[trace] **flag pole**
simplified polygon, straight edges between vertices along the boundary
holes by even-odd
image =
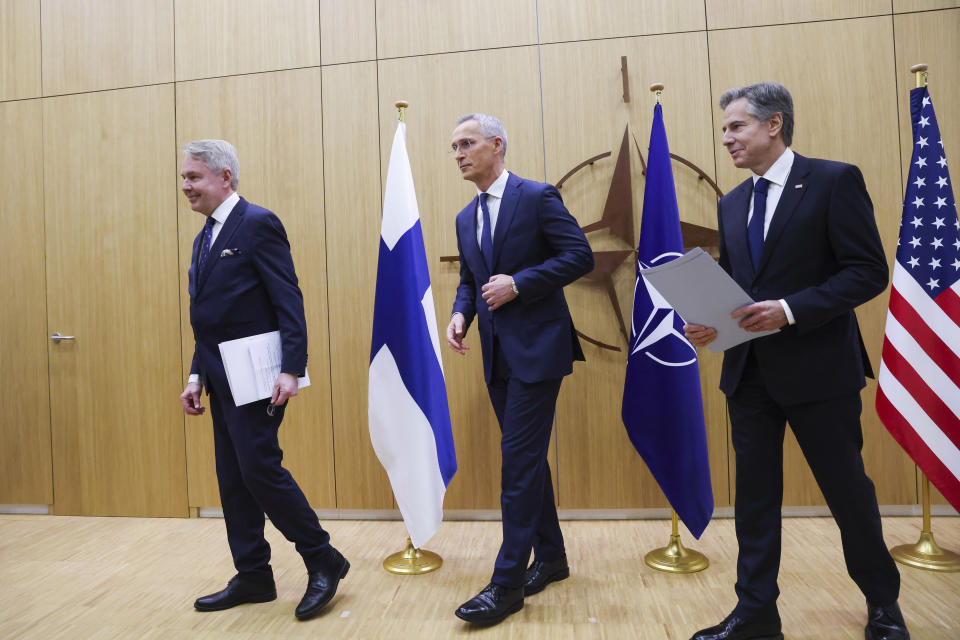
[[[703,554],[697,551],[686,549],[681,542],[679,532],[679,519],[676,511],[671,509],[672,519],[672,530],[669,542],[666,547],[654,549],[646,554],[644,558],[645,563],[652,568],[664,572],[684,574],[694,573],[706,569],[709,565],[709,559]],[[661,98],[665,85],[661,83],[650,84],[650,91],[655,94],[657,104],[661,104]]]
[[[411,539],[407,536],[405,549],[390,555],[384,559],[382,565],[385,570],[391,573],[401,575],[418,575],[428,573],[440,568],[444,562],[439,554],[426,550],[418,549],[413,546]],[[398,122],[405,123],[405,111],[409,106],[409,102],[401,100],[395,103],[398,113]]]
[[[953,572],[960,571],[960,555],[948,550],[941,549],[935,542],[931,527],[930,482],[928,477],[921,472],[923,478],[922,491],[922,529],[919,541],[914,544],[900,545],[891,549],[891,554],[896,561],[908,566],[927,570],[943,572]],[[911,67],[911,72],[915,74],[917,88],[921,88],[927,85],[928,75],[928,64],[916,64]]]

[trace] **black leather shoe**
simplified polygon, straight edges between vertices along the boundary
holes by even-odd
[[[732,612],[719,624],[699,631],[692,636],[691,640],[783,640],[784,636],[781,632],[781,625],[779,617],[747,620]]]
[[[903,617],[896,601],[886,606],[875,605],[868,602],[868,622],[865,628],[865,640],[909,640],[910,636]]]
[[[540,592],[550,583],[566,579],[570,576],[567,560],[565,554],[558,559],[550,562],[546,562],[535,560],[525,572],[524,583],[524,596],[530,596]]]
[[[335,595],[340,581],[347,575],[350,564],[339,552],[335,552],[335,556],[330,567],[309,573],[308,583],[306,591],[295,611],[296,618],[300,620],[306,620],[317,614]]]
[[[238,575],[230,579],[225,589],[215,593],[198,598],[194,604],[196,610],[205,612],[225,610],[241,604],[274,601],[277,596],[274,582],[253,582],[243,579]]]
[[[468,622],[483,624],[492,624],[499,623],[507,617],[523,608],[524,588],[509,589],[500,585],[490,583],[476,596],[463,604],[456,610],[455,615]]]

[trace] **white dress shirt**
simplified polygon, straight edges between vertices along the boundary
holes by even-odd
[[[232,192],[215,210],[210,216],[216,221],[213,226],[211,240],[211,248],[216,240],[230,213],[239,201],[240,197],[236,192]]]
[[[486,191],[488,195],[487,200],[487,207],[489,211],[491,223],[491,241],[492,241],[498,218],[500,206],[507,182],[509,173],[505,168],[498,178],[490,185]],[[476,218],[477,240],[479,246],[481,243],[483,220],[482,210],[478,199],[476,211]],[[478,196],[483,192],[477,189]]]
[[[766,204],[763,232],[765,240],[769,229],[770,225],[793,165],[795,153],[788,147],[765,173],[762,177],[768,181]],[[795,324],[795,319],[785,299],[779,299],[789,324]],[[747,222],[748,227],[754,211],[754,197],[751,193]],[[753,184],[755,185],[760,176],[753,172]]]

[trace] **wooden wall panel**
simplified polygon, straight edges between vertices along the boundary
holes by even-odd
[[[42,15],[42,66],[43,96],[69,93],[100,90],[168,82],[173,81],[173,6],[169,0],[45,0],[41,3]]]
[[[705,16],[702,0],[676,0],[668,2],[657,0],[607,0],[600,8],[596,3],[574,2],[567,0],[538,0],[541,41],[545,43],[629,36],[699,30],[705,29]]]
[[[0,449],[3,459],[0,469],[0,503],[51,504],[53,500],[47,349],[44,244],[42,133],[42,108],[39,100],[0,104],[0,172],[0,223],[5,231],[0,238],[0,255],[5,256],[3,276],[0,280],[0,298],[9,302],[0,311],[0,388],[4,389],[4,407],[0,425]]]
[[[804,155],[854,163],[861,168],[874,204],[876,218],[887,253],[892,256],[896,246],[902,202],[897,131],[896,88],[892,71],[894,67],[892,26],[889,18],[864,18],[854,20],[715,32],[709,34],[712,85],[715,102],[725,89],[763,80],[779,81],[789,88],[794,97],[796,120],[794,150]],[[874,408],[875,384],[871,380],[863,395],[864,458],[876,484],[881,504],[912,503],[915,492],[912,464],[879,421]],[[788,447],[785,464],[786,483],[784,504],[823,504],[817,487],[799,470],[805,466],[795,445]],[[884,294],[862,306],[857,312],[871,361],[878,365],[888,296]],[[726,191],[748,177],[750,172],[735,169],[720,141],[719,127],[715,131],[719,185]],[[754,51],[766,52],[764,56],[743,54]],[[720,119],[719,107],[715,107],[715,121]]]
[[[186,80],[320,65],[320,41],[319,10],[317,0],[286,0],[280,5],[269,0],[176,0],[176,80]]]
[[[960,60],[960,43],[956,35],[960,30],[960,9],[895,16],[894,23],[900,128],[901,172],[905,184],[913,147],[910,115],[909,90],[915,87],[915,78],[908,68],[922,61],[929,64],[929,87],[948,160],[954,162],[951,177],[954,181],[952,201],[956,202],[956,196],[960,191],[954,184],[960,172],[956,158],[960,157],[960,68],[953,61]],[[931,487],[931,502],[942,504],[946,502],[936,488]]]
[[[894,13],[902,13],[918,11],[933,10],[960,7],[960,1],[956,0],[893,0],[893,7]]]
[[[337,507],[348,509],[391,509],[394,505],[389,480],[373,450],[369,436],[367,392],[381,212],[380,139],[393,136],[389,131],[380,132],[376,62],[329,66],[323,69],[323,102],[326,216],[327,226],[330,341],[330,359],[337,482]]]
[[[449,2],[445,0],[409,0],[405,2],[376,2],[378,58],[385,58],[537,44],[536,0],[487,0],[480,11],[476,5],[464,2]]]
[[[46,99],[43,105],[44,175],[57,177],[45,181],[48,330],[76,336],[76,340],[49,345],[50,391],[56,513],[74,515],[182,516],[187,514],[183,419],[175,398],[180,394],[176,208],[169,180],[174,160],[173,85],[157,86]]]
[[[308,369],[312,385],[294,398],[280,431],[280,442],[285,452],[285,465],[293,474],[314,508],[335,508],[326,279],[326,254],[323,178],[321,96],[321,71],[316,68],[181,83],[177,90],[177,145],[180,150],[187,141],[202,138],[225,138],[237,147],[240,162],[239,195],[276,213],[287,230],[305,304],[309,345]],[[213,480],[212,432],[207,419],[186,419],[192,506],[212,506],[219,503]],[[189,303],[186,288],[192,242],[204,221],[181,196],[177,198],[180,224],[180,275],[183,336],[183,382],[191,360],[193,347],[189,325]]]
[[[411,103],[406,115],[408,148],[417,194],[440,331],[446,328],[459,278],[458,263],[439,264],[440,256],[457,254],[454,216],[477,194],[473,184],[463,181],[448,150],[456,119],[466,113],[479,111],[495,115],[503,121],[508,135],[507,168],[520,176],[542,180],[544,175],[539,98],[537,47],[526,47],[383,61],[379,65],[381,175],[385,175],[396,119],[395,100],[406,99]],[[450,486],[445,503],[446,509],[499,508],[499,430],[485,387],[479,341],[475,328],[470,328],[465,342],[472,349],[462,358],[443,345],[442,349],[459,469]]]
[[[375,0],[320,0],[320,31],[321,59],[324,65],[373,60],[376,58],[376,19]]]
[[[40,93],[40,0],[0,0],[0,101],[38,97]]]
[[[883,15],[891,14],[891,5],[889,0],[848,0],[844,2],[837,2],[830,0],[804,0],[800,2],[793,0],[711,0],[706,3],[708,29],[720,29],[803,22]]]
[[[599,220],[606,200],[625,127],[629,127],[634,213],[634,237],[627,242],[607,230],[598,230],[587,235],[595,252],[633,250],[639,237],[644,183],[637,146],[646,159],[655,98],[647,89],[653,81],[669,79],[662,99],[670,149],[714,175],[710,92],[705,36],[703,32],[543,46],[544,121],[546,146],[547,181],[556,182],[580,162],[604,151],[613,151],[613,155],[572,176],[561,189],[566,203],[582,226]],[[661,492],[628,439],[620,415],[626,359],[625,351],[613,352],[583,343],[588,362],[577,365],[575,374],[565,383],[558,408],[561,506],[567,508],[634,508],[666,505]],[[703,352],[701,366],[716,504],[727,505],[726,428],[725,402],[718,388],[720,357]],[[626,349],[626,339],[620,334],[617,316],[603,288],[583,281],[568,286],[567,295],[577,328],[593,338]],[[690,170],[677,163],[675,174],[682,220],[715,229],[716,225],[716,194]],[[636,265],[631,252],[612,274],[627,332],[630,328]],[[620,68],[620,55],[628,56],[631,103],[624,103]]]

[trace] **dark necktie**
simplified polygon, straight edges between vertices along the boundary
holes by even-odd
[[[753,205],[753,213],[748,226],[748,241],[754,269],[758,269],[764,244],[764,225],[766,210],[767,189],[769,184],[768,180],[762,177],[756,181],[754,186]]]
[[[202,272],[212,244],[212,233],[214,225],[216,221],[212,216],[209,216],[204,227],[202,242],[198,259],[197,276]]]
[[[480,248],[488,269],[492,271],[493,265],[493,254],[491,224],[491,220],[487,202],[488,193],[482,192],[479,197],[482,214],[482,226]]]

